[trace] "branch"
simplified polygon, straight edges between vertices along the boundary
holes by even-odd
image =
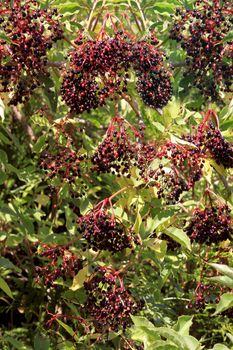
[[[171,66],[174,68],[187,66],[187,65],[186,61],[182,61],[180,62],[170,62]]]
[[[28,135],[31,141],[34,141],[36,137],[30,125],[28,125],[27,121],[25,119],[17,108],[16,106],[12,106],[12,109],[14,113],[15,118],[20,122],[27,135]]]

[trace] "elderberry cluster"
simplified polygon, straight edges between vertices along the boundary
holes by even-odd
[[[231,211],[227,205],[214,207],[214,206],[207,207],[204,209],[195,209],[193,216],[184,230],[190,238],[192,242],[193,241],[200,243],[217,243],[229,239],[233,233],[232,220],[230,214]]]
[[[42,266],[36,266],[37,278],[37,282],[43,281],[46,287],[54,286],[54,282],[59,278],[63,278],[65,281],[69,278],[73,278],[83,267],[83,260],[74,255],[68,248],[60,246],[54,246],[42,245],[42,251],[39,253],[40,257],[45,257],[48,261]]]
[[[202,152],[197,148],[193,148],[187,145],[181,145],[170,142],[168,142],[158,149],[155,158],[161,161],[157,168],[151,168],[151,158],[149,162],[150,163],[140,164],[141,172],[147,182],[151,182],[155,186],[159,188],[157,192],[158,198],[162,198],[166,199],[168,204],[171,203],[175,204],[179,199],[182,193],[189,190],[194,186],[195,182],[199,181],[202,175],[202,169],[204,164]]]
[[[84,287],[87,295],[87,299],[84,307],[87,313],[93,318],[96,331],[101,332],[117,331],[122,327],[124,331],[131,323],[130,315],[136,314],[143,306],[142,301],[136,302],[129,289],[126,289],[122,281],[119,276],[119,273],[109,268],[99,268],[92,278],[85,282],[84,283]]]
[[[233,145],[226,141],[223,136],[220,130],[211,122],[209,123],[201,123],[198,128],[196,135],[184,135],[183,138],[188,141],[194,144],[201,150],[203,154],[206,154],[206,156],[209,156],[215,160],[217,164],[222,165],[226,168],[233,168]]]
[[[81,163],[86,157],[86,155],[80,155],[75,152],[68,147],[57,146],[57,148],[52,151],[47,150],[43,151],[40,156],[39,163],[40,168],[45,171],[48,178],[59,177],[62,181],[66,181],[72,184],[78,176],[79,179],[81,176]]]
[[[231,2],[226,0],[220,2],[215,0],[207,2],[203,0],[199,0],[195,2],[193,10],[187,9],[177,9],[176,14],[176,19],[170,33],[170,37],[180,43],[182,48],[187,52],[187,69],[186,74],[195,78],[193,83],[204,95],[214,100],[219,99],[219,94],[220,90],[227,92],[232,92],[233,65],[232,64],[232,40],[227,41],[225,39],[232,29],[233,20],[232,19],[233,11]]]
[[[120,31],[115,32],[114,37],[109,37],[104,31],[100,31],[95,40],[88,40],[81,32],[75,43],[77,47],[76,50],[70,53],[70,69],[65,73],[61,89],[61,94],[63,99],[70,108],[72,112],[81,113],[85,111],[89,111],[105,104],[106,99],[110,98],[113,99],[127,92],[127,87],[130,75],[130,68],[134,69],[138,77],[138,82],[137,84],[139,93],[145,103],[154,108],[165,106],[172,95],[170,78],[163,64],[164,54],[154,47],[158,40],[153,38],[153,34],[147,41],[138,41],[126,32]],[[150,90],[148,94],[147,89]]]
[[[92,170],[98,173],[110,173],[118,175],[118,176],[123,175],[130,177],[130,168],[134,165],[136,165],[135,161],[136,153],[136,138],[141,137],[141,130],[138,131],[128,124],[126,122],[123,118],[116,116],[112,120],[109,126],[104,139],[95,152],[91,159],[93,166]],[[134,137],[134,141],[132,140]]]
[[[47,9],[41,10],[37,0],[29,1],[14,0],[13,2],[9,1],[1,2],[0,7],[0,30],[5,34],[6,39],[0,39],[0,91],[10,93],[12,97],[10,102],[14,105],[18,103],[24,102],[29,98],[31,91],[41,84],[39,77],[41,75],[48,75],[46,53],[57,40],[61,39],[63,35],[56,9]]]
[[[80,229],[83,234],[83,238],[87,241],[87,246],[95,251],[100,250],[107,250],[114,253],[121,251],[126,248],[132,248],[133,242],[137,242],[136,241],[131,230],[125,228],[123,224],[114,217],[110,215],[103,208],[98,210],[92,211],[79,219]]]
[[[224,287],[220,287],[220,291],[218,286],[214,285],[207,284],[201,283],[199,282],[195,291],[195,299],[189,302],[187,306],[189,308],[195,307],[197,310],[201,310],[205,309],[206,304],[211,303],[218,303],[219,301],[219,294],[223,292],[224,291]]]
[[[217,164],[221,164],[226,168],[233,168],[233,145],[226,141],[221,133],[219,129],[217,129],[211,122],[207,127],[205,133],[203,137],[204,138],[203,142],[205,146],[206,150],[216,162]]]

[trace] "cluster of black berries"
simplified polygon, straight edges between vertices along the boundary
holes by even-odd
[[[202,137],[203,141],[202,141],[206,151],[216,162],[216,163],[220,165],[221,164],[226,168],[233,168],[233,145],[226,141],[221,133],[219,129],[214,126],[213,123],[209,123],[206,127],[205,129]]]
[[[137,78],[137,88],[138,92],[144,103],[150,107],[155,108],[161,108],[165,106],[171,98],[172,94],[172,90],[170,78],[168,71],[164,67],[163,60],[164,56],[163,52],[160,51],[153,46],[158,43],[157,39],[152,37],[150,42],[144,41],[140,41],[135,44],[133,48],[133,56],[134,68],[136,72]]]
[[[157,150],[154,160],[157,159],[162,162],[154,169],[151,168],[151,158],[149,162],[144,164],[145,169],[143,172],[143,164],[140,163],[141,171],[146,181],[158,187],[158,198],[162,198],[166,199],[168,204],[171,203],[175,204],[179,199],[182,192],[190,190],[194,185],[202,176],[202,170],[204,163],[201,152],[198,148],[194,148],[187,145],[181,145],[173,143],[169,141]],[[153,146],[152,148],[152,155],[153,153]]]
[[[86,159],[86,155],[80,155],[75,152],[68,147],[57,146],[54,150],[51,151],[47,150],[43,151],[40,157],[39,162],[40,168],[45,171],[48,178],[59,177],[62,181],[66,181],[70,183],[75,182],[75,179],[81,177],[81,167],[80,163]]]
[[[42,266],[36,266],[36,272],[38,276],[37,279],[39,284],[42,280],[46,287],[54,286],[54,282],[59,278],[63,278],[64,281],[75,276],[83,267],[83,260],[74,255],[68,248],[60,246],[51,246],[43,244],[40,253],[39,252],[40,257],[44,257],[47,259],[46,263]]]
[[[108,268],[104,268],[99,268],[92,278],[85,282],[84,281],[84,286],[87,296],[87,300],[85,304],[85,309],[92,319],[97,332],[102,332],[117,331],[121,328],[126,329],[131,323],[130,315],[133,315],[143,308],[143,301],[136,302],[129,289],[126,289],[120,277],[118,272]]]
[[[186,74],[194,77],[194,85],[206,96],[215,100],[219,98],[220,89],[226,92],[232,92],[233,65],[232,64],[232,48],[233,42],[230,38],[228,42],[225,38],[232,29],[233,19],[232,21],[233,11],[231,1],[218,1],[214,0],[207,2],[203,0],[195,1],[194,10],[186,9],[177,9],[176,14],[176,19],[170,33],[170,37],[180,43],[182,48],[187,52],[187,70]]]
[[[93,166],[92,170],[98,173],[108,173],[117,174],[118,176],[123,175],[130,177],[130,168],[137,163],[135,163],[136,140],[142,136],[140,130],[138,131],[132,126],[122,117],[117,116],[112,119],[105,136],[103,141],[98,147],[91,159]]]
[[[144,102],[154,108],[161,107],[167,104],[171,96],[171,87],[170,78],[163,64],[164,54],[154,47],[158,40],[149,38],[148,41],[137,41],[126,32],[117,31],[113,37],[109,37],[102,29],[95,40],[89,40],[81,33],[75,42],[77,49],[70,53],[70,68],[65,74],[61,88],[61,92],[63,99],[70,108],[72,112],[81,113],[104,105],[107,98],[113,99],[127,92],[127,86],[130,75],[129,72],[130,68],[134,68],[138,76],[138,90]],[[148,87],[150,91],[147,93]]]
[[[213,243],[217,243],[229,239],[233,235],[232,220],[230,214],[231,211],[227,205],[222,206],[210,206],[203,209],[195,209],[193,216],[184,230],[190,238],[192,242],[193,241],[200,243],[206,243],[208,244]]]
[[[100,250],[107,250],[114,253],[121,251],[126,248],[132,248],[133,242],[137,242],[136,241],[131,230],[126,228],[125,226],[112,215],[109,215],[105,209],[96,209],[87,214],[79,219],[80,229],[84,237],[87,242],[87,246],[95,251]]]
[[[6,40],[0,39],[0,91],[10,93],[11,99],[11,104],[15,104],[26,101],[31,93],[40,83],[39,76],[49,74],[46,68],[47,62],[46,52],[51,48],[53,43],[62,38],[63,32],[60,26],[56,9],[47,9],[41,10],[38,1],[14,0],[13,2],[9,1],[1,2],[0,7],[0,30],[6,35]]]
[[[214,285],[206,284],[199,282],[195,291],[195,300],[191,300],[186,307],[190,309],[194,307],[198,310],[202,310],[205,309],[206,304],[213,303],[218,303],[219,301],[219,294],[225,289],[220,287],[220,291],[218,286]]]
[[[218,126],[214,126],[213,122],[209,122],[210,117],[214,116],[218,125],[217,117],[214,111],[210,110],[206,114],[204,120],[198,127],[196,134],[192,135],[184,135],[183,138],[188,141],[193,143],[197,147],[204,153],[215,160],[217,164],[222,165],[226,168],[233,168],[233,145],[226,141],[223,136]]]

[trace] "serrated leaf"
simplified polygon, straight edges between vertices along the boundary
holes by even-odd
[[[5,182],[7,178],[6,173],[0,170],[0,185],[4,183]]]
[[[32,122],[35,124],[43,127],[44,126],[50,127],[50,124],[47,118],[43,116],[39,115],[35,115],[31,117]]]
[[[45,145],[45,142],[47,137],[46,135],[42,135],[42,137],[41,135],[33,146],[33,151],[36,153],[40,153],[43,149]]]
[[[184,340],[181,335],[177,333],[177,332],[170,328],[162,327],[158,327],[157,329],[156,327],[156,332],[161,336],[171,341],[176,345],[177,345],[180,350],[189,350]]]
[[[215,344],[212,350],[230,350],[228,347],[223,344]]]
[[[0,163],[5,164],[9,163],[8,162],[8,158],[6,152],[2,150],[0,150]]]
[[[2,289],[9,297],[13,299],[13,296],[10,288],[6,282],[0,277],[0,289]]]
[[[232,307],[233,307],[233,293],[226,293],[222,295],[221,295],[219,303],[217,304],[215,313],[212,315],[216,315]]]
[[[74,277],[72,285],[69,289],[75,291],[83,287],[83,283],[84,283],[86,279],[89,274],[89,270],[88,266],[85,266],[84,268],[80,270],[76,276]]]

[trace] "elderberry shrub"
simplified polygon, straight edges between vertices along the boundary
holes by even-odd
[[[212,243],[217,243],[231,238],[232,234],[233,234],[232,221],[230,214],[231,211],[227,205],[221,206],[211,206],[204,209],[195,209],[193,216],[184,230],[190,238],[192,242],[205,243],[209,244]]]
[[[130,170],[132,166],[136,165],[136,155],[137,145],[136,140],[142,136],[143,130],[138,131],[132,126],[122,117],[117,116],[112,119],[103,141],[98,147],[91,159],[93,166],[92,170],[98,173],[110,173],[118,175],[118,176],[123,175],[130,177]]]
[[[123,282],[120,278],[118,272],[111,269],[110,268],[100,267],[93,276],[88,281],[84,282],[84,287],[87,295],[87,299],[84,308],[85,312],[92,318],[96,331],[102,333],[112,331],[117,331],[122,328],[124,331],[131,323],[130,315],[135,314],[143,308],[143,301],[136,301],[129,290],[124,286]]]
[[[54,286],[55,279],[62,278],[65,282],[69,278],[73,278],[83,267],[83,260],[79,258],[75,255],[66,247],[55,245],[57,246],[51,246],[43,244],[40,251],[39,256],[44,257],[48,260],[43,266],[37,266],[36,269],[37,277],[36,279],[38,283],[43,282],[46,287],[50,287]]]
[[[102,250],[107,250],[114,253],[121,251],[126,248],[132,248],[134,241],[136,244],[136,240],[131,229],[127,229],[123,224],[114,217],[108,214],[106,210],[100,209],[92,211],[79,219],[78,222],[80,225],[80,230],[83,234],[83,238],[87,241],[86,247],[91,248],[95,251]]]
[[[194,10],[186,9],[177,9],[176,14],[176,18],[170,33],[170,38],[175,40],[181,43],[181,47],[187,52],[187,66],[186,75],[190,75],[194,77],[194,84],[203,94],[214,100],[221,98],[219,94],[221,90],[225,92],[232,92],[232,79],[233,75],[232,54],[232,40],[227,41],[225,39],[232,29],[232,21],[233,9],[230,1],[219,1],[213,0],[208,2],[204,1],[195,1]]]
[[[0,91],[10,93],[11,97],[10,103],[14,105],[27,101],[32,91],[41,84],[39,78],[42,75],[48,75],[47,64],[47,52],[57,40],[62,39],[63,35],[56,9],[47,9],[41,10],[38,0],[28,1],[14,0],[13,2],[7,1],[0,3],[0,13],[1,17],[0,26],[0,30],[6,35],[6,40],[0,38]]]

